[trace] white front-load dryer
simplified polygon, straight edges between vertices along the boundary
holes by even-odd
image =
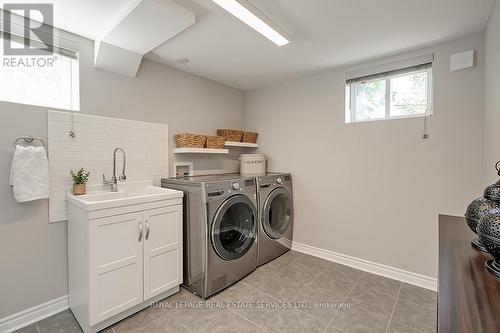
[[[258,248],[258,266],[262,265],[280,256],[291,249],[293,232],[293,204],[292,179],[290,174],[282,173],[268,173],[267,175],[256,177],[257,195],[259,209]]]

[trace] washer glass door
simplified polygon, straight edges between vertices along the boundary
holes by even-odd
[[[226,200],[219,208],[214,217],[212,224],[212,230],[211,235],[213,247],[220,257],[226,260],[235,260],[245,255],[249,250],[255,241],[256,237],[256,224],[255,222],[256,210],[255,206],[248,197],[241,195],[235,195]]]
[[[264,230],[269,237],[273,239],[279,239],[284,235],[290,225],[292,218],[292,209],[291,198],[288,191],[282,187],[278,187],[269,194],[264,204],[263,211],[262,222]]]

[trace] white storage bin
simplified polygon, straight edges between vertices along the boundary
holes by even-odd
[[[240,173],[244,175],[255,175],[266,174],[266,159],[265,155],[261,154],[240,154]]]

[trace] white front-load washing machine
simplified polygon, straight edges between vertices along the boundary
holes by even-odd
[[[269,173],[265,175],[256,177],[257,193],[257,198],[259,210],[258,229],[258,266],[262,265],[280,256],[291,249],[293,232],[293,204],[292,179],[290,174],[282,173]]]
[[[216,175],[188,177],[172,179],[162,179],[162,186],[184,191],[183,206],[183,228],[184,270],[183,285],[188,289],[201,297],[206,298],[231,285],[257,268],[257,241],[258,229],[257,220],[256,181],[255,177],[243,177],[237,174]]]

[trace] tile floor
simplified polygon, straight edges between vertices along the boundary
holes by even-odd
[[[259,268],[241,281],[204,302],[184,288],[177,294],[118,323],[103,332],[107,333],[148,332],[291,332],[331,332],[338,333],[363,332],[424,333],[436,331],[436,313],[437,293],[296,252],[290,251],[279,258]],[[18,331],[20,333],[66,333],[81,332],[69,309]]]

